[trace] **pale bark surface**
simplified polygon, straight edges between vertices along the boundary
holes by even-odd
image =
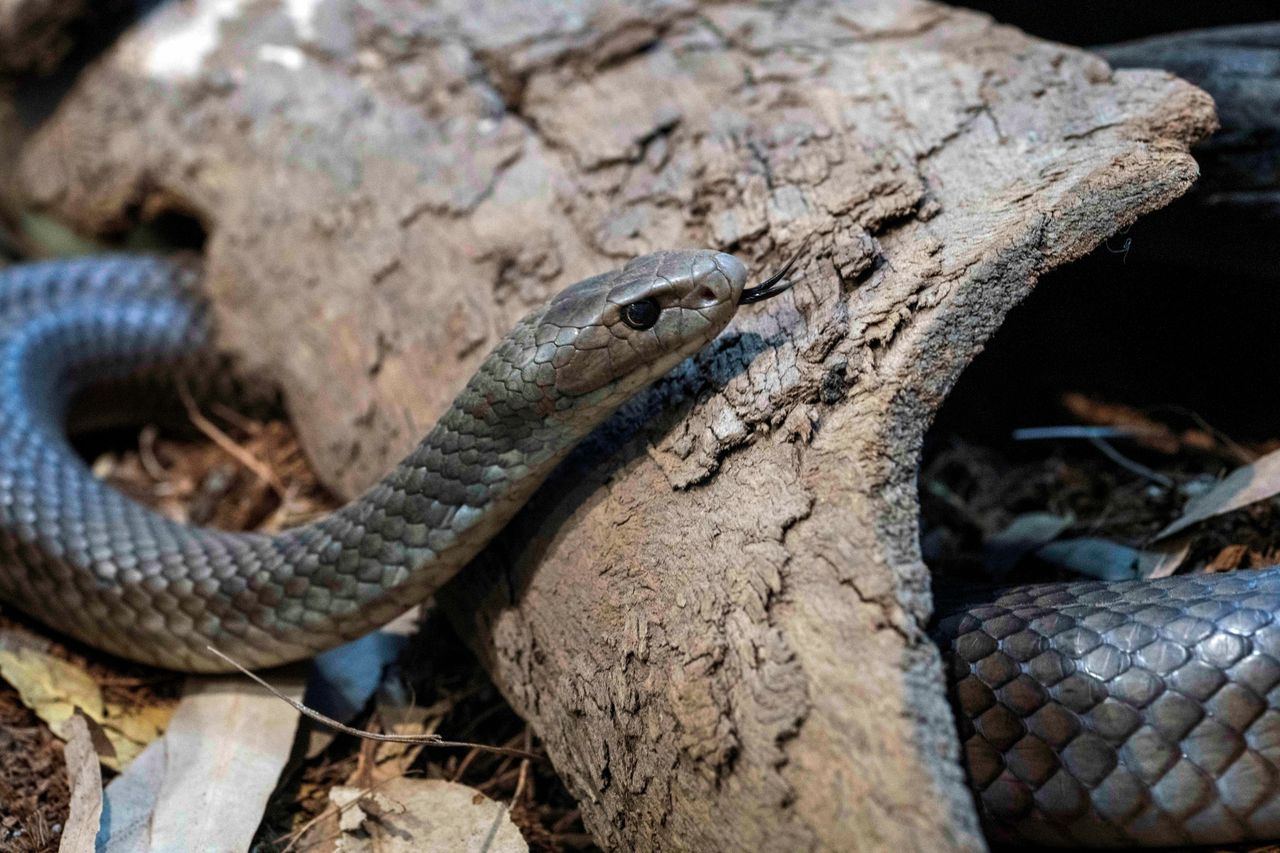
[[[208,269],[227,345],[278,375],[315,464],[342,493],[358,491],[408,449],[514,319],[564,285],[649,250],[692,245],[729,249],[765,273],[812,235],[793,295],[747,311],[713,347],[634,402],[568,464],[522,517],[442,600],[506,694],[535,725],[601,843],[620,850],[980,849],[983,845],[961,769],[936,651],[923,633],[932,606],[917,544],[916,458],[923,431],[959,372],[1040,275],[1186,190],[1197,172],[1187,148],[1214,125],[1210,99],[1164,72],[1114,72],[1099,59],[934,3],[879,0],[795,4],[654,2],[439,2],[204,2],[164,8],[92,71],[28,148],[21,170],[29,200],[91,230],[119,229],[139,214],[177,206],[209,226]]]

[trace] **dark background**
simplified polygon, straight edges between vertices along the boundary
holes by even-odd
[[[952,4],[986,12],[1002,22],[1010,24],[1040,37],[1083,46],[1113,43],[1156,34],[1201,28],[1280,19],[1280,6],[1270,0],[1249,0],[1221,3],[1186,0],[1159,0],[1152,2],[1125,3],[1112,0],[1076,0],[1072,2],[1045,2],[1041,0],[974,0]]]

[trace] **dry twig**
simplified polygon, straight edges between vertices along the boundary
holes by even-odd
[[[184,380],[179,379],[177,386],[180,398],[190,420],[202,433],[252,473],[271,487],[283,503],[287,496],[287,490],[271,468],[234,440],[215,424],[203,415]]]
[[[419,735],[403,735],[374,732],[354,728],[341,723],[285,695],[267,682],[232,658],[212,646],[206,646],[207,650],[220,658],[257,683],[277,698],[287,703],[300,713],[330,728],[362,739],[382,742],[405,743],[444,747],[460,747],[541,762],[543,757],[525,750],[456,741],[448,741],[435,734]]]

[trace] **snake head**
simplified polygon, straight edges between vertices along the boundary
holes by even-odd
[[[535,334],[536,361],[553,365],[555,390],[562,396],[577,397],[598,392],[603,396],[628,396],[705,346],[725,328],[742,302],[755,301],[786,289],[773,281],[756,288],[746,288],[747,270],[733,255],[705,250],[661,252],[636,258],[620,269],[581,281],[556,295],[540,317]]]

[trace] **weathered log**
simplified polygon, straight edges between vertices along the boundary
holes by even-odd
[[[1182,32],[1098,49],[1114,66],[1166,69],[1200,86],[1214,98],[1222,129],[1196,147],[1195,152],[1203,177],[1191,193],[1159,218],[1158,227],[1143,230],[1142,239],[1150,244],[1151,253],[1215,276],[1241,275],[1270,281],[1280,276],[1280,242],[1274,238],[1280,221],[1280,22]]]
[[[177,207],[197,215],[210,229],[207,266],[227,346],[278,376],[317,467],[340,492],[354,493],[407,450],[511,321],[564,284],[655,248],[706,244],[733,251],[765,273],[811,237],[793,295],[742,315],[729,334],[626,408],[563,468],[522,517],[442,599],[502,689],[540,734],[598,840],[614,849],[979,849],[984,845],[963,779],[936,651],[922,630],[931,612],[928,575],[918,555],[915,469],[922,432],[960,371],[1040,275],[1185,191],[1197,173],[1187,147],[1213,128],[1212,102],[1200,91],[1162,72],[1114,72],[1100,60],[935,3],[865,0],[838,3],[540,2],[318,2],[281,5],[205,2],[164,8],[93,69],[26,151],[21,169],[30,202],[93,231],[117,228],[139,213]]]

